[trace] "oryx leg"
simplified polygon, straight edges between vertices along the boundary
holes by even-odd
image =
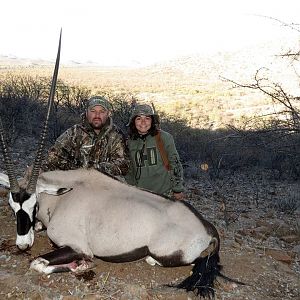
[[[40,256],[31,262],[30,268],[35,270],[41,273],[50,274],[50,273],[67,272],[71,271],[74,272],[81,272],[89,269],[94,266],[91,260],[87,258],[84,254],[79,253],[75,251],[69,246],[65,246],[48,253]]]
[[[172,225],[159,232],[159,238],[152,240],[149,245],[149,257],[146,258],[146,262],[152,265],[157,264],[161,266],[168,267],[174,267],[192,264],[201,254],[209,245],[209,240],[203,239],[200,235],[192,234],[184,228],[174,225]]]

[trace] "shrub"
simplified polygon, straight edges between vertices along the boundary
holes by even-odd
[[[268,124],[262,123],[263,128],[259,128],[257,123],[249,124],[249,120],[243,120],[244,124],[239,128],[230,127],[218,130],[191,128],[187,119],[182,116],[167,114],[159,110],[161,122],[161,128],[169,132],[173,135],[177,149],[183,163],[186,167],[187,175],[193,177],[197,177],[198,170],[192,167],[197,161],[197,165],[208,163],[211,174],[217,178],[222,170],[234,171],[241,168],[258,167],[273,170],[272,174],[278,178],[292,178],[296,180],[300,178],[300,135],[296,132],[288,134],[278,131],[274,131],[274,122]],[[38,138],[45,116],[50,88],[51,78],[8,75],[0,78],[0,111],[2,120],[7,131],[8,139],[12,143],[20,136]],[[91,95],[91,90],[87,87],[66,85],[63,81],[58,81],[54,104],[49,126],[48,145],[52,144],[57,137],[66,129],[79,121],[86,101]],[[127,125],[132,107],[131,103],[136,101],[135,96],[127,92],[98,89],[93,92],[106,97],[112,102],[114,108],[113,115],[114,122],[126,133]],[[290,203],[292,211],[293,205],[289,201],[286,206]],[[202,118],[208,117],[203,114]]]
[[[288,214],[294,214],[295,211],[299,208],[300,208],[300,193],[299,195],[300,190],[296,190],[298,191],[289,191],[287,192],[285,197],[283,198],[278,199],[273,205],[276,210]]]

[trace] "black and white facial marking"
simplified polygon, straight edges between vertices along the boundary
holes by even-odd
[[[17,234],[16,243],[17,247],[21,250],[25,250],[32,246],[34,241],[34,227],[36,211],[36,194],[29,195],[23,188],[17,193],[10,193],[9,199],[9,203],[15,214],[17,223]]]

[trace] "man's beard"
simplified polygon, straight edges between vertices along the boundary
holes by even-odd
[[[102,129],[104,126],[109,124],[109,119],[106,119],[105,121],[101,119],[97,119],[97,124],[94,124],[93,120],[90,124],[90,125],[93,129],[98,130]]]
[[[103,128],[104,126],[103,122],[99,123],[96,125],[92,123],[90,124],[92,128],[97,130],[98,128],[98,130]]]

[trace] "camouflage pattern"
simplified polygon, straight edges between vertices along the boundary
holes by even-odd
[[[111,103],[103,97],[99,96],[94,96],[89,99],[87,103],[87,107],[88,109],[92,109],[93,107],[98,105],[102,106],[105,110],[111,111],[112,109],[113,108]]]
[[[128,124],[130,124],[133,119],[137,116],[142,116],[140,115],[149,116],[154,116],[154,112],[151,106],[146,104],[139,104],[134,107],[129,120]]]
[[[113,176],[123,176],[128,172],[129,162],[128,154],[126,149],[124,137],[113,123],[111,118],[109,118],[106,124],[97,135],[85,119],[82,124],[77,124],[65,131],[57,140],[54,146],[50,148],[47,159],[42,163],[42,171],[63,170],[69,170],[81,168],[94,168],[102,172],[105,172]]]

